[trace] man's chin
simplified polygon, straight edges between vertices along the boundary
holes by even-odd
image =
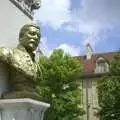
[[[31,44],[28,46],[29,51],[30,50],[31,51],[35,51],[35,46]]]
[[[31,47],[27,47],[27,51],[30,52],[36,51],[35,50],[35,49]]]

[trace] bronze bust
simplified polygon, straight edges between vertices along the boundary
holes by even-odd
[[[0,60],[8,65],[9,73],[9,82],[8,80],[10,90],[9,91],[9,92],[3,94],[3,99],[23,98],[28,98],[39,99],[39,97],[36,92],[36,81],[37,65],[35,60],[35,56],[34,52],[37,47],[41,36],[40,33],[40,29],[37,25],[31,24],[26,24],[28,25],[24,25],[21,30],[19,36],[19,46],[18,44],[17,48],[0,48]]]

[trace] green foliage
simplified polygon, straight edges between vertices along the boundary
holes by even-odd
[[[79,85],[76,81],[76,76],[79,75],[82,70],[82,67],[79,60],[76,59],[71,57],[71,56],[64,54],[64,52],[60,49],[58,50],[54,50],[53,54],[48,58],[44,56],[40,57],[40,59],[39,64],[41,68],[41,72],[38,72],[38,84],[39,86],[37,88],[39,92],[39,94],[42,98],[43,101],[50,103],[51,106],[47,112],[45,116],[45,120],[80,120],[79,116],[83,115],[84,112],[81,105],[81,96],[80,83]]]
[[[110,74],[105,76],[100,79],[102,80],[99,80],[98,85],[98,95],[100,108],[99,115],[101,116],[101,120],[120,120],[120,52],[118,52],[118,53],[114,58],[111,63],[110,72]]]

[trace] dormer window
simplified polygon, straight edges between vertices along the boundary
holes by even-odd
[[[96,64],[95,73],[104,73],[109,72],[109,66],[108,62],[103,58],[101,57],[97,59]]]

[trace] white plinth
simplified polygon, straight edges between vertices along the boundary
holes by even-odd
[[[23,98],[25,99],[12,99],[0,100],[0,120],[43,120],[44,113],[50,106],[49,104],[41,102],[27,98]]]

